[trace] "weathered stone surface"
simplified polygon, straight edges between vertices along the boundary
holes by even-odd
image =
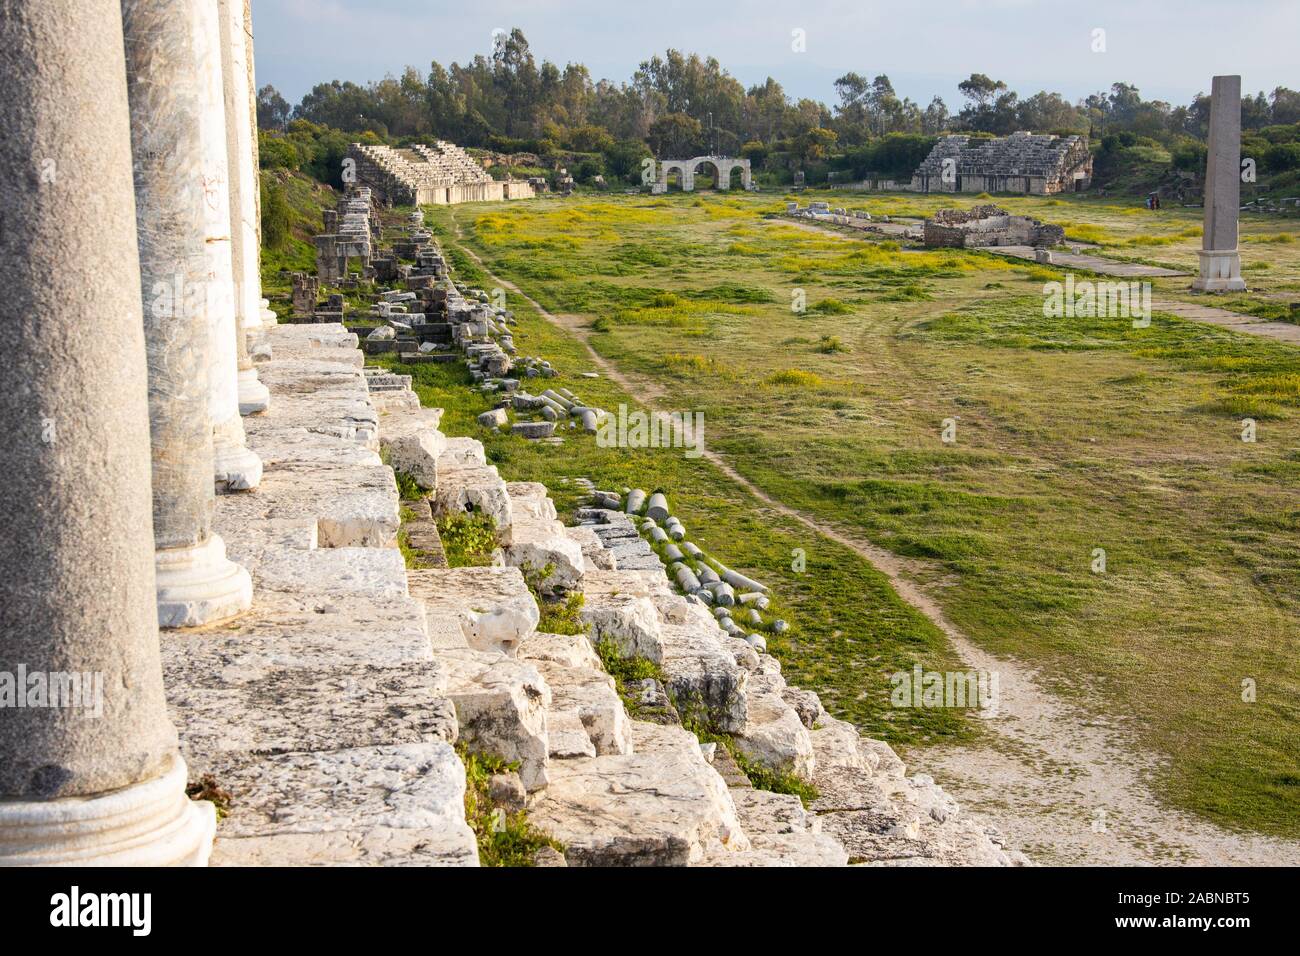
[[[406,570],[401,553],[395,548],[356,548],[348,547],[311,550],[274,549],[264,553],[255,569],[248,569],[254,574],[255,602],[260,599],[257,590],[278,591],[324,598],[333,596],[366,595],[378,598],[407,597]]]
[[[813,745],[807,729],[800,720],[798,714],[776,694],[751,692],[746,695],[746,718],[743,728],[734,735],[735,746],[750,759],[780,773],[790,773],[805,779],[812,779],[815,763]]]
[[[368,594],[311,596],[261,591],[253,609],[229,625],[198,631],[170,632],[161,639],[164,680],[167,688],[196,687],[211,683],[235,684],[275,668],[295,667],[312,668],[360,666],[399,667],[432,659],[422,602],[403,596],[382,599]]]
[[[540,618],[540,611],[518,567],[464,567],[443,569],[413,569],[408,573],[411,595],[425,601],[429,617],[458,621],[466,645],[477,650],[503,652],[513,656],[518,645],[533,634]]]
[[[667,689],[679,709],[701,707],[718,731],[742,732],[746,726],[747,707],[745,691],[749,673],[741,669],[719,639],[698,625],[660,624],[663,648],[661,663],[667,678]]]
[[[438,428],[442,409],[419,409],[417,413],[400,413],[392,410],[380,420],[380,443],[386,454],[390,465],[395,469],[411,475],[423,489],[432,490],[437,487],[438,460],[447,448],[447,439]]]
[[[514,506],[518,500],[512,498],[512,521],[509,531],[509,540],[504,542],[503,551],[507,565],[539,572],[549,567],[550,571],[539,583],[539,591],[546,596],[557,596],[580,588],[584,572],[584,562],[581,546],[567,535],[562,524],[557,520],[538,517]]]
[[[624,754],[632,751],[631,726],[616,690],[613,678],[602,669],[590,667],[570,667],[545,660],[535,660],[534,664],[545,679],[551,691],[554,710],[570,710],[577,714],[597,754]]]
[[[533,822],[566,845],[565,857],[570,865],[685,865],[701,862],[714,850],[737,852],[750,848],[724,783],[702,757],[694,736],[678,728],[633,722],[635,753],[553,763],[548,791],[529,813]]]
[[[549,749],[547,713],[552,703],[549,688],[534,665],[498,653],[462,649],[439,651],[439,660],[445,664],[448,675],[447,696],[455,706],[461,740],[472,750],[495,755],[512,762],[518,762],[520,778],[530,792],[547,786]]]
[[[546,486],[538,482],[507,482],[506,489],[511,498],[513,511],[517,515],[524,514],[540,520],[554,520],[558,516],[554,504],[549,497]]]
[[[267,754],[456,740],[456,719],[450,704],[440,697],[447,679],[440,666],[431,661],[396,667],[357,666],[328,668],[268,667],[255,674],[241,674],[237,683],[219,679],[202,686],[174,686],[169,689],[169,703],[180,734],[182,751],[192,776],[204,772],[230,754]]]
[[[597,640],[606,639],[611,641],[624,657],[641,656],[657,663],[663,661],[663,637],[659,618],[644,581],[635,572],[617,571],[586,572],[583,583],[584,603],[580,618]]]
[[[571,635],[536,632],[521,641],[516,654],[520,659],[532,661],[549,661],[564,667],[601,669],[601,662],[593,647],[589,638],[583,634]]]
[[[495,466],[469,466],[448,467],[446,453],[439,459],[437,488],[432,500],[434,514],[441,515],[467,512],[487,515],[494,521],[499,532],[504,535],[512,523],[511,502],[505,486]]]
[[[548,737],[550,758],[558,760],[568,760],[580,758],[594,758],[598,753],[577,712],[571,709],[560,709],[552,708],[548,713]]]
[[[599,570],[613,570],[617,569],[617,563],[612,554],[606,548],[594,532],[588,527],[580,526],[578,527],[565,527],[564,532],[569,538],[577,543],[582,550],[584,571]]]
[[[323,548],[357,547],[386,548],[394,545],[400,522],[398,493],[391,469],[385,466],[336,465],[322,462],[282,462],[279,466],[266,470],[256,495],[223,496],[213,523],[223,529],[220,533],[238,548],[238,529],[271,520],[290,519],[313,519],[318,525],[318,545]]]
[[[290,833],[261,837],[218,837],[209,866],[266,866],[287,867],[310,866],[374,866],[397,867],[436,866],[478,866],[477,840],[468,825],[461,823],[437,828],[416,828],[402,829],[379,826],[355,831],[332,831],[316,833]]]
[[[435,742],[347,749],[313,753],[292,753],[248,760],[213,769],[218,783],[232,794],[230,811],[220,828],[222,838],[300,834],[320,834],[338,831],[365,833],[377,828],[447,831],[463,827],[464,770],[450,744]]]

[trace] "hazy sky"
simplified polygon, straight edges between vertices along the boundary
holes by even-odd
[[[688,3],[658,0],[253,0],[257,83],[274,85],[293,104],[315,83],[335,79],[366,82],[414,65],[425,75],[431,61],[463,63],[491,49],[493,29],[522,28],[537,61],[584,62],[595,79],[628,80],[640,61],[671,48],[713,56],[746,87],[774,76],[791,96],[834,101],[833,79],[852,69],[869,77],[887,72],[899,94],[925,104],[938,93],[954,113],[961,103],[956,83],[973,72],[985,72],[1026,96],[1045,88],[1073,100],[1120,80],[1137,84],[1143,96],[1184,104],[1217,73],[1242,73],[1244,91],[1300,88],[1300,0],[890,0],[733,0]],[[1104,30],[1105,52],[1093,52],[1095,30]],[[792,50],[795,30],[803,30],[806,51]]]

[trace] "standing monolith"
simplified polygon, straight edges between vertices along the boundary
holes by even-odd
[[[1214,76],[1212,83],[1204,199],[1204,222],[1202,248],[1199,253],[1199,275],[1193,282],[1193,289],[1210,292],[1244,291],[1247,285],[1242,277],[1238,243],[1238,228],[1241,176],[1241,76]]]

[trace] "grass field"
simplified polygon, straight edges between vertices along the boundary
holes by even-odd
[[[672,409],[705,412],[707,443],[765,492],[906,557],[952,621],[984,648],[1035,663],[1090,707],[1131,717],[1144,745],[1168,758],[1159,792],[1175,804],[1225,824],[1296,837],[1300,824],[1300,350],[1157,314],[1150,328],[1134,329],[1127,320],[1044,319],[1042,284],[1061,275],[1047,268],[979,253],[908,251],[892,243],[820,234],[770,216],[784,207],[780,196],[596,197],[431,209],[428,217],[465,279],[485,282],[454,241],[453,219],[491,270],[520,286],[552,312],[584,316],[599,353],[661,387]],[[791,681],[816,688],[835,711],[896,742],[916,743],[970,732],[955,712],[889,709],[887,674],[916,660],[940,669],[952,661],[940,635],[861,560],[801,527],[766,514],[706,462],[685,460],[679,451],[598,449],[590,438],[569,437],[562,452],[493,434],[486,444],[507,477],[542,480],[561,493],[563,476],[585,475],[604,485],[664,486],[702,545],[775,586],[796,629],[774,646]],[[1102,255],[1194,268],[1200,210],[1147,211],[1130,203],[1070,199],[997,199],[1011,210],[1062,223],[1076,241],[1099,243]],[[1253,292],[1215,303],[1271,315],[1296,300],[1300,253],[1295,220],[1244,222],[1242,252]],[[611,381],[576,378],[591,363],[575,339],[538,319],[512,297],[524,320],[521,350],[549,358],[566,373],[561,383],[609,409],[628,399]],[[472,415],[486,406],[453,371],[422,366],[416,378],[427,403],[445,406],[449,433],[477,434]],[[901,217],[972,199],[832,195],[832,203]],[[1155,293],[1180,297],[1187,280],[1160,280]],[[789,570],[793,548],[808,550],[808,574]],[[1258,420],[1258,441],[1241,441],[1243,417]],[[940,438],[946,418],[956,421],[956,442]],[[1255,681],[1257,698],[1243,701],[1245,680]],[[1098,548],[1105,551],[1105,573],[1094,572]]]

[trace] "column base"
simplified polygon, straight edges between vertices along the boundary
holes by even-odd
[[[263,326],[278,325],[278,317],[274,311],[270,309],[269,299],[263,298],[259,300],[259,313]]]
[[[223,494],[255,489],[261,481],[263,468],[262,461],[258,455],[246,447],[242,420],[237,414],[233,419],[214,427],[214,477],[216,494]]]
[[[245,568],[227,559],[224,542],[219,535],[212,534],[205,543],[189,548],[168,549],[155,552],[158,615],[160,628],[193,627],[229,618],[250,609],[252,597],[251,577]]]
[[[1198,254],[1200,261],[1200,274],[1192,283],[1192,290],[1207,292],[1234,292],[1247,290],[1246,284],[1240,273],[1240,257],[1237,249],[1230,250],[1200,250]]]
[[[268,410],[271,401],[269,391],[265,385],[260,382],[255,368],[238,371],[238,403],[241,416],[263,413]]]
[[[192,801],[186,794],[187,770],[178,753],[162,776],[105,794],[40,801],[0,801],[0,866],[206,866],[215,834],[216,812],[212,803]]]

